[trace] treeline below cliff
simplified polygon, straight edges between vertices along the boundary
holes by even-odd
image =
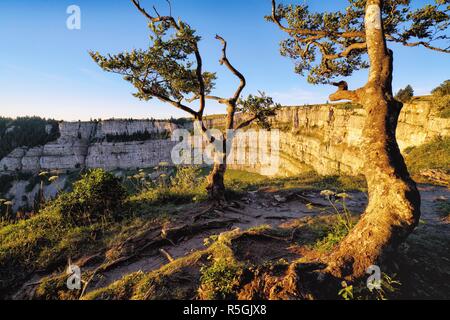
[[[59,136],[59,132],[58,121],[50,119],[45,119],[38,117],[19,117],[15,119],[0,117],[0,160],[16,148],[21,147],[32,147],[44,145],[49,142],[56,140]]]

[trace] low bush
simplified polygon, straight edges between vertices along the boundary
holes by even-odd
[[[413,88],[409,85],[403,89],[399,90],[395,98],[399,101],[403,103],[407,103],[407,102],[411,101],[414,96],[414,92]]]
[[[198,202],[206,199],[206,181],[201,169],[194,166],[188,166],[184,167],[179,167],[171,174],[162,173],[159,177],[152,181],[142,184],[146,186],[144,190],[135,196],[130,197],[131,202],[139,203],[142,205],[157,205],[170,203],[173,204],[179,204],[193,202]]]
[[[432,100],[434,108],[436,108],[438,116],[444,118],[450,118],[450,80],[446,80],[439,86],[432,91]]]
[[[89,222],[89,223],[117,217],[117,211],[123,203],[126,197],[126,192],[119,179],[110,173],[100,169],[95,169],[83,175],[81,179],[74,183],[72,192],[62,194],[56,201],[56,205],[63,216],[76,224]]]

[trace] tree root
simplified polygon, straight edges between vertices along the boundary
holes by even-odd
[[[195,224],[185,224],[181,226],[159,231],[159,228],[152,228],[126,240],[109,251],[108,257],[116,256],[117,251],[121,255],[125,252],[130,252],[128,255],[120,257],[112,261],[107,262],[98,267],[92,274],[88,281],[84,285],[80,298],[81,299],[94,279],[98,274],[106,272],[124,263],[136,258],[145,251],[153,249],[170,244],[175,244],[186,237],[191,237],[204,231],[222,228],[238,221],[239,220],[229,218],[227,219],[217,219]],[[170,262],[174,261],[175,259],[163,249],[159,248],[158,251],[164,255]]]

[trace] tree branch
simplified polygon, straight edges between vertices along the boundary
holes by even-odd
[[[227,57],[227,43],[221,36],[217,35],[216,34],[216,39],[220,41],[223,45],[222,49],[222,53],[221,64],[225,64],[230,71],[237,77],[240,79],[240,84],[233,97],[232,100],[236,102],[239,98],[242,92],[246,85],[246,80],[244,76],[230,63]]]
[[[199,92],[197,96],[200,101],[199,111],[197,113],[188,107],[183,105],[179,102],[174,101],[169,98],[166,102],[170,103],[178,108],[190,113],[192,115],[197,119],[201,120],[206,106],[205,95],[205,83],[203,77],[203,70],[202,72],[203,65],[202,58],[197,43],[193,42],[192,44],[197,63],[196,74],[197,80],[199,84]],[[178,32],[182,29],[171,15],[172,9],[170,1],[168,0],[170,11],[170,16],[160,16],[156,8],[154,8],[156,13],[159,17],[154,17],[149,14],[140,4],[140,0],[131,0],[137,9],[148,19],[153,23],[163,22],[167,22],[171,24]],[[163,101],[165,100],[160,97],[156,97]]]
[[[339,38],[360,38],[365,39],[366,35],[364,31],[356,31],[336,32],[332,32],[321,30],[296,29],[288,28],[282,25],[280,17],[277,14],[277,8],[276,0],[272,0],[272,20],[278,25],[280,29],[286,32],[295,37],[295,34],[299,35],[308,36],[317,36],[316,40],[326,37],[331,36]]]
[[[172,16],[159,16],[156,10],[155,8],[155,10],[158,16],[156,17],[151,16],[140,4],[140,0],[131,0],[132,2],[139,11],[149,20],[153,23],[162,22],[169,22],[176,30],[180,30],[180,27]]]
[[[244,129],[245,128],[252,124],[257,118],[257,116],[255,115],[253,116],[249,119],[245,121],[244,121],[236,127],[236,130]]]
[[[391,35],[387,34],[386,37],[388,41],[399,43],[407,47],[413,47],[422,46],[428,49],[444,53],[450,53],[450,48],[445,48],[445,49],[433,46],[428,42],[423,41],[413,42],[407,42],[397,38]]]
[[[362,89],[359,89],[354,91],[350,90],[348,90],[348,86],[347,82],[343,81],[342,81],[338,83],[333,83],[333,85],[339,87],[337,91],[329,97],[331,101],[335,102],[333,101],[349,100],[353,102],[359,102],[359,98],[358,91]]]

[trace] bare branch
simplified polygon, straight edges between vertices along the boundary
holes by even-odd
[[[168,103],[179,109],[184,111],[188,113],[197,119],[199,115],[198,112],[195,111],[187,106],[183,105],[180,101],[176,101],[171,99],[168,97],[146,89],[144,88],[144,84],[141,80],[140,82],[140,86],[138,87],[137,88],[141,94],[148,95],[150,95],[158,99],[163,102]]]
[[[224,104],[228,102],[228,100],[227,99],[216,96],[206,95],[205,98],[207,100],[214,100],[222,104]],[[200,97],[197,95],[189,99],[186,99],[187,102],[191,103],[199,99]]]
[[[155,7],[154,9],[158,16],[156,17],[151,16],[140,4],[140,0],[131,0],[132,2],[139,11],[149,20],[153,23],[162,22],[167,22],[171,24],[176,30],[180,30],[180,26],[178,24],[172,16],[159,16],[158,12],[157,11]]]
[[[216,39],[220,41],[223,45],[222,52],[221,64],[225,64],[230,71],[237,77],[240,79],[240,84],[234,95],[232,99],[235,103],[238,100],[242,92],[246,85],[246,80],[242,73],[239,72],[229,61],[227,57],[227,43],[221,36],[217,35],[216,34]]]
[[[245,121],[244,121],[236,127],[236,130],[244,129],[245,128],[252,124],[257,118],[257,116],[255,115],[253,116],[249,119]]]
[[[160,17],[161,16],[157,10],[155,6],[153,6],[153,8],[157,16]]]
[[[206,91],[203,77],[202,66],[202,58],[198,48],[198,46],[195,42],[194,46],[194,50],[197,63],[196,75],[199,83],[199,93],[200,105],[198,114],[202,117],[206,106],[205,95],[205,91]]]
[[[330,95],[330,100],[333,101],[349,100],[354,102],[358,102],[359,99],[358,92],[359,89],[355,91],[348,90],[348,86],[347,82],[343,81],[337,83],[333,83],[331,84],[338,87],[338,89],[334,94]]]
[[[428,49],[444,53],[450,53],[450,48],[445,48],[445,49],[433,46],[428,42],[423,41],[413,42],[410,43],[394,37],[394,36],[387,34],[386,37],[388,41],[400,43],[405,46],[409,47],[413,47],[422,46]]]
[[[354,43],[347,47],[341,52],[337,54],[332,55],[326,54],[324,56],[325,59],[329,60],[333,60],[341,58],[345,58],[349,56],[350,53],[354,50],[362,50],[367,49],[367,44],[366,42],[362,43],[356,42],[358,43]]]
[[[166,0],[167,4],[168,2],[169,8],[169,15],[172,16],[172,6],[170,0]]]

